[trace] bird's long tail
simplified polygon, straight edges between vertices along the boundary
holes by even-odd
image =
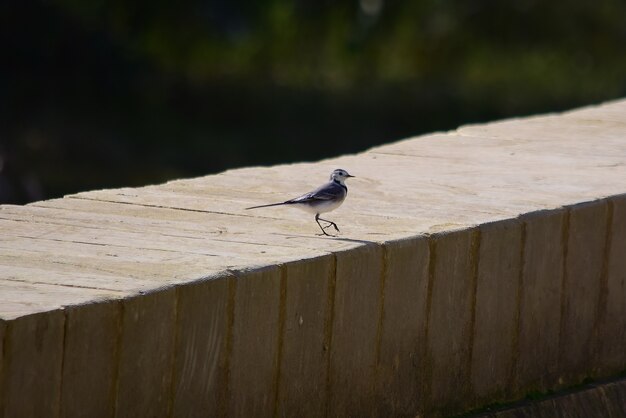
[[[276,203],[263,205],[248,207],[244,209],[246,210],[260,208],[267,207],[283,205],[288,204],[288,202],[279,202],[281,203]]]

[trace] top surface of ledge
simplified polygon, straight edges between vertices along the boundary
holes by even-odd
[[[87,192],[24,206],[0,206],[0,319],[11,319],[31,313],[107,298],[117,298],[156,288],[218,275],[230,270],[253,268],[320,256],[366,244],[464,228],[544,209],[550,209],[626,193],[626,100],[562,113],[462,127],[454,131],[417,137],[378,147],[362,153],[309,163],[239,169],[199,178],[174,181],[162,185]],[[323,183],[334,168],[343,168],[358,177],[348,182],[349,195],[342,207],[328,216],[339,224],[342,232],[335,238],[317,236],[318,228],[311,215],[288,207],[274,207],[245,212],[244,207],[287,200]]]

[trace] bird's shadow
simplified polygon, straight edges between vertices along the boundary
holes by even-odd
[[[327,239],[331,239],[336,241],[340,241],[353,243],[357,243],[369,245],[375,245],[379,243],[372,241],[364,240],[347,238],[336,236],[329,235],[325,236],[321,234],[313,236],[309,235],[297,235],[277,234],[282,235],[287,239],[300,238],[309,238],[307,239],[313,238],[325,240]]]
[[[377,244],[377,242],[373,241],[364,240],[347,238],[339,237],[328,237],[338,241],[343,241],[353,243],[372,244]]]

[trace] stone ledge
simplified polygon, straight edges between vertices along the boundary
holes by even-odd
[[[455,413],[493,402],[517,399],[530,391],[552,390],[578,383],[584,378],[612,376],[625,368],[626,322],[626,181],[626,100],[564,113],[463,127],[451,132],[424,136],[321,162],[232,170],[222,174],[133,189],[99,190],[23,206],[0,206],[0,417],[102,415],[111,410],[117,416],[192,416],[201,410],[214,415],[287,415],[335,416],[353,414],[436,416]],[[337,238],[319,237],[312,217],[284,207],[245,211],[246,206],[284,200],[318,185],[338,166],[355,174],[346,203],[330,216],[343,230]]]

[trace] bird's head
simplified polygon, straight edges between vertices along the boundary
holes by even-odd
[[[352,177],[356,177],[351,175],[346,171],[342,169],[336,169],[331,173],[330,180],[333,181],[338,181],[340,184],[344,184],[345,179]]]

